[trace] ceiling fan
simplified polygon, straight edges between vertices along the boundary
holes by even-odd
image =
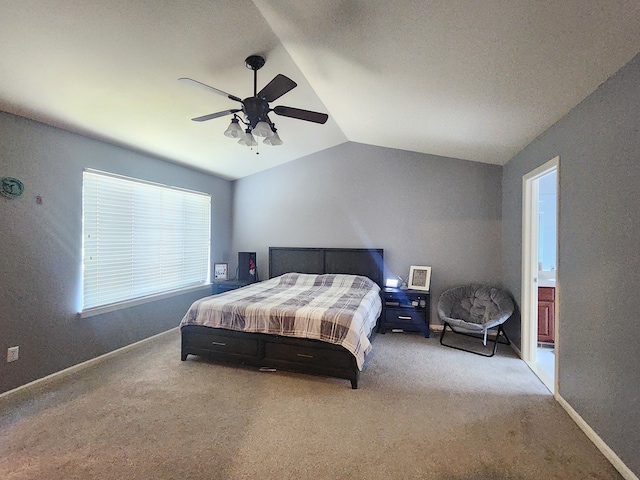
[[[224,133],[227,137],[239,139],[238,143],[248,146],[258,145],[253,135],[264,138],[264,143],[268,145],[282,145],[282,141],[279,137],[274,123],[270,119],[268,115],[271,111],[278,115],[321,124],[325,123],[328,118],[328,114],[284,106],[269,107],[269,103],[274,101],[297,86],[295,82],[284,75],[278,74],[261,90],[257,92],[257,71],[265,65],[264,57],[257,55],[251,55],[245,59],[245,66],[254,72],[254,91],[253,96],[243,99],[190,78],[179,78],[180,81],[199,87],[226,97],[241,104],[240,108],[230,109],[194,118],[191,120],[201,122],[229,115],[233,115],[230,125]],[[239,126],[239,122],[244,123],[245,129]]]

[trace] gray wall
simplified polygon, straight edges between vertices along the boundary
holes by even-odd
[[[82,172],[86,166],[143,179],[210,193],[212,197],[212,258],[227,259],[230,250],[232,186],[230,182],[108,144],[5,113],[0,112],[0,177],[8,176],[20,179],[27,187],[22,197],[11,200],[0,196],[0,208],[2,223],[0,230],[0,283],[0,393],[176,326],[193,300],[202,297],[204,293],[192,293],[84,319],[77,317],[80,293]],[[7,347],[20,346],[20,360],[10,363],[5,362]],[[36,204],[36,195],[43,196],[43,205]]]
[[[560,155],[560,177],[559,260],[558,273],[560,293],[559,334],[559,393],[615,452],[636,475],[640,474],[640,332],[640,156],[640,54],[559,122],[516,156],[505,166],[503,174],[503,207],[504,281],[520,302],[521,276],[521,244],[522,176],[555,156]]]
[[[234,204],[233,251],[256,251],[260,276],[264,279],[268,276],[268,246],[371,247],[384,248],[388,276],[400,275],[406,278],[411,264],[432,266],[432,298],[436,299],[443,289],[463,283],[477,281],[501,284],[501,167],[355,143],[346,143],[327,150],[242,179],[235,182]],[[432,323],[436,323],[435,301],[432,301]]]

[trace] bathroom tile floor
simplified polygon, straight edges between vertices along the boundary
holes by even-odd
[[[553,347],[550,348],[546,346],[544,347],[539,347],[537,350],[537,355],[536,360],[538,364],[552,380],[555,376],[555,353]]]

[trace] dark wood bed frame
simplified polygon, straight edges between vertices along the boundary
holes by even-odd
[[[189,354],[204,356],[223,362],[240,364],[348,379],[353,389],[357,389],[359,374],[355,358],[352,353],[341,346],[310,339],[303,339],[249,332],[241,332],[195,325],[183,326],[181,332],[182,337],[181,360],[186,360]],[[368,277],[382,287],[383,279],[383,249],[327,248],[269,247],[269,278],[292,272],[315,274],[336,273],[363,275]],[[376,333],[374,328],[369,339]]]

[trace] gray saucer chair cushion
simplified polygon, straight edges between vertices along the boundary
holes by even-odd
[[[437,309],[440,320],[462,331],[472,333],[486,333],[487,330],[503,323],[513,314],[514,308],[513,300],[507,291],[487,285],[467,285],[445,290],[438,299]]]

